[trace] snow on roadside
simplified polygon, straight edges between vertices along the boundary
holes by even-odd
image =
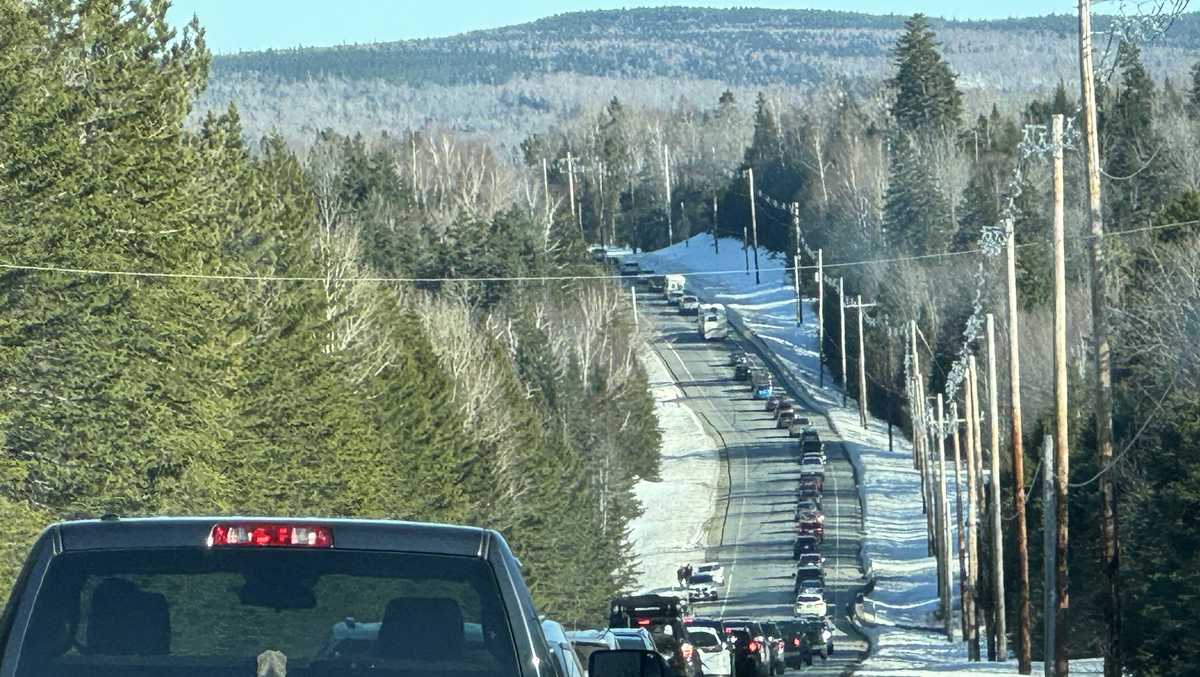
[[[702,233],[687,242],[641,256],[644,265],[659,274],[680,273],[688,276],[687,286],[708,301],[725,304],[731,317],[737,316],[805,386],[810,400],[827,411],[849,454],[858,474],[863,502],[864,527],[863,564],[869,578],[875,577],[874,590],[866,597],[863,614],[876,651],[855,673],[859,675],[975,674],[980,673],[1016,674],[1015,662],[997,664],[967,663],[965,643],[948,641],[938,633],[936,563],[926,549],[926,519],[921,506],[920,476],[913,468],[911,443],[897,432],[890,452],[886,424],[871,417],[865,430],[860,424],[856,402],[849,400],[843,407],[841,390],[827,373],[824,388],[819,387],[819,363],[815,299],[805,299],[804,323],[797,327],[795,293],[785,274],[786,263],[763,249],[759,253],[761,284],[756,284],[753,272],[745,274],[745,256],[737,239],[721,239],[718,255],[711,236]],[[1071,661],[1084,675],[1090,672],[1095,660]],[[857,320],[851,311],[847,311],[847,322]]]
[[[655,411],[662,434],[660,481],[640,480],[633,489],[645,512],[631,523],[631,543],[638,562],[638,587],[640,592],[656,592],[670,589],[676,583],[675,572],[683,562],[702,563],[705,551],[707,524],[715,515],[719,479],[721,470],[718,444],[708,435],[699,419],[686,404],[684,394],[657,353],[648,349],[640,357],[647,371],[655,403]]]

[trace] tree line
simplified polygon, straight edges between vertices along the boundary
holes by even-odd
[[[469,282],[462,279],[594,275],[573,220],[523,201],[517,174],[479,145],[446,137],[356,137],[323,130],[300,152],[271,135],[248,143],[235,106],[188,125],[189,110],[206,83],[211,58],[196,22],[177,32],[165,22],[166,2],[0,0],[0,238],[7,267],[0,276],[0,380],[0,512],[11,534],[0,551],[0,586],[7,592],[31,538],[52,520],[78,516],[204,514],[352,516],[477,524],[502,530],[522,558],[538,605],[566,623],[600,621],[610,597],[631,587],[637,564],[628,553],[628,524],[641,511],[631,491],[637,479],[657,477],[659,432],[625,297],[609,282]]]

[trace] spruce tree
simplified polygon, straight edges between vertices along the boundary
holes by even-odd
[[[956,76],[938,51],[939,46],[927,18],[921,14],[916,14],[905,22],[905,28],[892,53],[893,62],[897,69],[896,74],[886,82],[896,95],[891,111],[900,132],[922,135],[951,135],[957,131],[962,111],[962,96],[956,85]]]

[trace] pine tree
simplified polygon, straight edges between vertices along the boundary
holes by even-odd
[[[956,85],[956,76],[938,51],[938,45],[927,18],[920,13],[906,21],[904,32],[898,40],[891,56],[898,72],[886,82],[896,95],[891,111],[901,132],[924,136],[933,134],[952,135],[957,131],[962,111],[962,96]]]
[[[1104,148],[1105,172],[1117,180],[1110,180],[1105,195],[1111,209],[1114,223],[1127,227],[1143,221],[1155,210],[1160,208],[1171,187],[1171,177],[1165,170],[1165,165],[1155,157],[1162,143],[1154,122],[1157,95],[1154,83],[1141,61],[1140,51],[1135,44],[1123,41],[1118,50],[1117,67],[1121,73],[1120,85],[1106,97],[1101,124],[1106,142]]]
[[[918,151],[911,142],[900,140],[894,149],[889,168],[890,179],[885,197],[884,218],[887,239],[890,245],[910,254],[938,253],[947,250],[955,230],[948,203],[943,196],[929,165],[929,158]]]

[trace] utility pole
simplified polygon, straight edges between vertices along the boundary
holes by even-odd
[[[948,640],[953,641],[952,607],[951,556],[949,515],[948,506],[947,473],[945,465],[945,427],[943,394],[938,392],[937,399],[938,429],[937,433],[938,477],[939,513],[941,517],[941,523],[939,551],[939,567],[943,574],[940,581],[942,600],[943,628]]]
[[[952,427],[952,443],[954,454],[954,472],[956,515],[957,530],[956,547],[959,561],[960,607],[963,638],[965,642],[968,635],[967,629],[971,611],[971,597],[967,582],[966,555],[966,543],[964,535],[964,528],[961,484],[961,467],[960,428],[962,422],[959,417],[958,404],[956,400],[950,404],[950,414]]]
[[[846,351],[846,347],[845,307],[844,278],[839,277],[838,283],[839,303],[840,344],[841,373],[843,381],[842,407],[846,406],[847,399],[848,381]]]
[[[792,202],[790,208],[795,235],[795,248],[794,252],[795,270],[795,285],[797,301],[797,326],[803,325],[803,307],[800,280],[801,242],[800,209],[799,202]]]
[[[1069,649],[1067,642],[1069,601],[1068,540],[1068,483],[1069,479],[1067,385],[1066,318],[1063,159],[1062,134],[1063,116],[1059,113],[1052,118],[1053,160],[1053,202],[1054,206],[1053,233],[1054,263],[1054,356],[1056,429],[1055,434],[1056,530],[1056,607],[1053,621],[1055,626],[1055,676],[1066,677],[1069,673]],[[1082,9],[1087,2],[1081,2]]]
[[[671,183],[669,146],[663,144],[664,173],[666,192],[666,202],[668,227],[669,245],[674,245],[673,234],[672,195]]]
[[[632,285],[630,289],[631,293],[633,316],[635,327],[635,332],[639,327],[639,320],[637,302],[636,285]]]
[[[757,220],[756,213],[756,198],[755,193],[753,168],[748,168],[749,191],[751,214],[751,225],[753,233],[754,261],[755,275],[756,285],[761,284],[758,254]]]
[[[976,613],[968,621],[969,625],[967,642],[969,660],[980,661],[980,651],[977,620],[978,606],[977,586],[979,574],[978,519],[977,515],[979,503],[977,478],[982,469],[977,467],[978,449],[979,444],[978,421],[977,392],[975,385],[976,371],[974,355],[969,355],[965,395],[966,401],[968,500],[967,504],[968,564],[968,586],[972,599],[972,610]]]
[[[858,310],[858,341],[859,355],[858,359],[859,385],[859,395],[858,400],[859,404],[860,424],[863,428],[867,428],[868,418],[868,396],[866,378],[864,324],[863,314],[866,308],[874,307],[878,304],[863,304],[861,296],[857,296],[855,303],[849,306]]]
[[[1109,271],[1105,255],[1101,197],[1100,166],[1095,89],[1092,57],[1090,0],[1079,0],[1080,60],[1084,133],[1087,163],[1090,233],[1091,300],[1093,324],[1093,343],[1096,374],[1096,429],[1099,467],[1108,469],[1113,461],[1111,358],[1109,341],[1108,306]],[[1101,512],[1101,547],[1102,565],[1108,584],[1105,606],[1106,636],[1104,644],[1104,663],[1105,677],[1120,677],[1122,671],[1120,649],[1120,619],[1119,535],[1117,529],[1114,484],[1109,472],[1102,472],[1099,481]],[[1060,136],[1056,135],[1053,142],[1060,146]]]
[[[680,204],[681,220],[685,216],[684,212],[685,206],[685,202],[681,200]],[[689,231],[688,237],[684,239],[685,248],[690,248],[690,237],[691,233]]]
[[[569,204],[573,221],[576,217],[575,184],[574,179],[574,165],[572,153],[569,150],[567,154],[568,172],[569,196]],[[584,236],[581,216],[579,222],[580,226],[581,236]],[[601,227],[601,233],[604,231]],[[586,236],[584,240],[586,243]]]
[[[824,339],[825,335],[824,318],[824,290],[823,267],[823,250],[818,248],[816,284],[818,294],[817,298],[818,326],[818,353],[819,387],[824,388]]]
[[[920,382],[921,378],[919,355],[917,349],[917,331],[916,320],[910,320],[910,350],[912,370],[912,377],[914,380],[914,394],[916,384]],[[914,443],[914,469],[920,469],[921,465],[921,457],[917,452],[917,445]],[[916,430],[916,424],[914,423],[913,430],[914,442],[917,440]]]
[[[747,277],[750,271],[749,257],[749,253],[747,239],[748,236],[746,227],[744,223],[743,228],[743,250],[745,258],[745,266]]]
[[[714,194],[712,201],[712,217],[713,221],[712,234],[714,245],[715,254],[719,255],[719,244],[718,221],[718,201],[716,196]]]
[[[1018,577],[1018,669],[1021,674],[1031,674],[1032,648],[1029,568],[1024,484],[1022,423],[1020,389],[1021,375],[1020,365],[1018,305],[1017,299],[1015,237],[1013,221],[1010,217],[1005,223],[1006,233],[1006,251],[1007,305],[1009,344],[1010,414],[1013,470],[1014,477],[1013,496],[1015,519]]]
[[[552,206],[550,200],[548,184],[548,162],[546,158],[542,158],[543,182],[543,194],[548,220],[552,220],[553,216],[552,211]]]
[[[920,451],[922,458],[921,472],[923,507],[926,515],[927,525],[927,539],[928,555],[934,555],[934,547],[936,535],[935,521],[936,509],[933,494],[934,490],[931,474],[930,455],[932,430],[928,423],[926,408],[926,397],[923,383],[918,383],[918,394],[920,409],[921,427]]]
[[[921,374],[919,356],[917,352],[916,335],[916,321],[912,320],[910,324],[910,343],[912,371],[911,375],[913,399],[910,403],[912,422],[912,432],[914,463],[914,468],[920,471],[921,483],[922,509],[927,521],[927,542],[932,544],[933,532],[932,523],[930,517],[927,485],[923,460],[925,436],[923,378]]]
[[[993,606],[996,649],[996,660],[1002,662],[1007,660],[1006,614],[1005,605],[1003,566],[1003,541],[1002,537],[999,432],[994,320],[994,315],[989,312],[986,316],[986,329],[988,348],[988,374],[989,426],[991,465],[991,487],[990,494],[991,504],[992,544],[991,542]]]
[[[1043,640],[1044,670],[1045,677],[1052,677],[1055,673],[1055,662],[1050,658],[1054,655],[1056,644],[1055,623],[1050,621],[1055,615],[1057,606],[1055,582],[1056,568],[1056,549],[1048,546],[1054,539],[1056,531],[1055,520],[1056,516],[1054,474],[1054,442],[1051,434],[1045,434],[1042,451],[1043,525],[1043,618],[1044,636]]]

